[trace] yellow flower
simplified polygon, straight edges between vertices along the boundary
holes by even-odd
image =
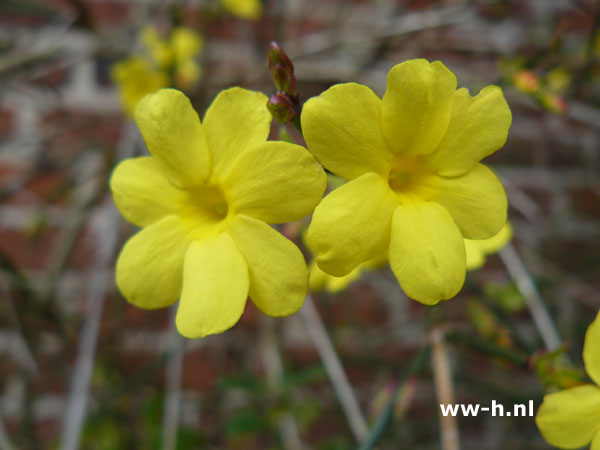
[[[578,448],[591,443],[591,450],[600,450],[600,312],[588,329],[586,334],[583,352],[583,359],[587,373],[595,384],[585,384],[562,391],[546,395],[536,415],[536,423],[543,437],[552,445],[560,448],[571,449]]]
[[[497,233],[506,221],[507,199],[503,188],[493,171],[477,162],[501,147],[506,139],[512,116],[499,87],[487,86],[473,98],[465,88],[456,90],[456,77],[440,62],[430,63],[422,59],[408,61],[394,67],[388,75],[387,90],[382,100],[366,86],[353,83],[336,85],[305,104],[301,117],[304,136],[310,150],[328,170],[350,181],[326,196],[317,207],[307,234],[307,240],[321,269],[334,276],[344,276],[366,261],[388,250],[391,268],[408,296],[427,305],[453,297],[463,286],[466,268],[464,239],[486,239]]]
[[[356,281],[366,272],[380,268],[387,262],[388,257],[385,253],[373,259],[361,264],[348,274],[341,277],[332,276],[321,270],[313,259],[309,267],[310,283],[309,283],[311,290],[316,291],[325,290],[330,293],[334,293],[342,291],[355,281]]]
[[[173,29],[168,39],[162,39],[155,27],[148,26],[141,31],[140,38],[144,45],[147,52],[147,55],[134,55],[116,63],[112,68],[111,75],[118,87],[121,104],[127,115],[132,116],[138,102],[146,95],[174,83],[177,88],[187,89],[201,77],[201,68],[195,59],[203,46],[203,41],[201,36],[193,30],[185,27],[177,27]],[[170,81],[171,73],[174,79]]]
[[[204,43],[201,35],[192,29],[185,27],[174,27],[167,39],[163,39],[154,27],[150,26],[144,28],[140,34],[141,39],[150,57],[156,65],[167,73],[173,73],[176,86],[184,89],[189,87],[200,78],[201,70],[196,58],[203,48]]]
[[[151,61],[152,61],[162,69],[165,69],[172,64],[172,53],[170,50],[167,40],[163,39],[157,29],[153,26],[146,26],[140,32],[139,37],[145,48]]]
[[[324,193],[326,178],[323,169],[306,149],[290,143],[266,141],[270,130],[271,117],[266,107],[267,97],[261,93],[234,88],[219,93],[208,109],[202,123],[185,95],[175,90],[165,89],[145,97],[136,107],[135,118],[152,156],[133,158],[120,163],[114,171],[110,183],[115,203],[127,220],[143,228],[124,244],[116,265],[116,278],[120,291],[131,304],[148,309],[165,307],[179,300],[175,324],[182,335],[192,338],[222,332],[233,326],[243,313],[248,294],[259,309],[271,316],[290,315],[299,309],[307,292],[308,273],[304,257],[296,246],[267,224],[293,221],[308,215]]]
[[[261,16],[262,12],[262,4],[260,0],[221,0],[224,7],[233,14],[243,19],[253,20],[257,19]]]
[[[484,264],[486,259],[486,255],[496,253],[509,243],[512,238],[513,233],[511,224],[507,222],[496,235],[488,239],[478,240],[464,239],[466,255],[466,266],[467,270],[475,270],[481,268]]]
[[[168,78],[166,74],[160,70],[154,67],[152,63],[143,57],[135,55],[114,64],[111,70],[111,75],[118,87],[119,96],[121,104],[125,112],[129,116],[133,116],[134,111],[137,104],[144,96],[161,88],[168,86]]]

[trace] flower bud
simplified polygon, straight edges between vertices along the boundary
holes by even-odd
[[[290,100],[285,93],[280,91],[269,98],[267,103],[267,107],[273,117],[283,124],[288,123],[295,117],[296,113],[292,104]]]
[[[291,88],[295,88],[295,77],[282,64],[276,64],[271,70],[274,83],[278,91],[282,91],[288,93]]]
[[[286,94],[291,102],[297,107],[299,106],[299,96],[296,84],[296,78],[294,75],[294,66],[290,59],[280,46],[275,42],[270,43],[268,63],[276,89]]]
[[[514,86],[520,91],[526,93],[534,93],[538,91],[540,87],[540,81],[536,74],[529,70],[522,70],[514,75],[513,82]]]
[[[275,65],[279,64],[285,68],[289,73],[293,74],[294,70],[293,64],[287,54],[283,50],[279,44],[273,41],[269,47],[269,57],[268,55],[269,63],[269,70],[272,71]]]

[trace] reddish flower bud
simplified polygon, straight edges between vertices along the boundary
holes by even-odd
[[[270,97],[267,103],[267,107],[273,117],[281,123],[285,124],[291,121],[296,115],[296,113],[292,104],[292,103],[285,93],[281,91],[276,94]]]
[[[293,74],[294,70],[293,64],[287,54],[283,50],[279,44],[273,41],[269,47],[269,57],[268,55],[269,63],[269,69],[272,71],[275,65],[279,64],[283,66],[289,73]]]

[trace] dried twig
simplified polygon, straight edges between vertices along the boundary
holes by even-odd
[[[118,239],[117,227],[120,219],[117,211],[111,203],[107,203],[98,214],[95,229],[98,244],[87,293],[88,306],[81,332],[78,349],[78,356],[71,377],[71,381],[62,433],[61,448],[65,450],[75,450],[79,447],[79,443],[87,408],[91,378],[94,362],[100,322],[107,290],[112,284],[112,271],[111,266]],[[135,149],[135,129],[131,124],[127,124],[122,138],[117,149],[117,156],[119,160],[133,156]]]
[[[279,348],[277,344],[274,326],[274,320],[270,317],[264,316],[262,322],[261,350],[263,363],[267,376],[267,383],[270,391],[276,395],[280,395],[283,376],[283,365]],[[284,449],[289,450],[302,450],[304,446],[301,440],[297,423],[292,414],[288,411],[283,411],[279,416],[278,427]]]
[[[525,299],[528,308],[535,324],[544,342],[544,344],[549,351],[556,349],[561,345],[561,340],[551,317],[548,312],[533,280],[515,249],[510,243],[499,252],[500,257],[510,275],[515,282],[517,287]]]
[[[181,392],[181,382],[185,344],[184,339],[178,333],[174,324],[177,305],[174,305],[171,310],[171,326],[166,350],[169,357],[166,373],[165,403],[162,427],[162,450],[175,450],[177,442],[179,420],[180,416]]]
[[[435,387],[439,405],[453,405],[455,401],[451,370],[448,358],[444,337],[444,333],[441,329],[437,328],[431,331],[430,336],[432,347],[432,364]],[[460,447],[457,420],[452,414],[444,415],[439,412],[440,424],[440,428],[441,450],[459,450]]]
[[[300,314],[304,321],[310,336],[321,359],[346,417],[352,432],[357,442],[362,442],[368,432],[365,418],[360,408],[356,397],[338,356],[313,302],[311,295],[309,294],[306,299],[304,305],[300,311]]]
[[[16,448],[11,443],[8,437],[8,435],[5,429],[4,423],[0,419],[0,450],[15,450]]]

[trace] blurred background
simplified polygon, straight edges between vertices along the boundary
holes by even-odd
[[[462,449],[549,449],[530,417],[460,417],[455,421],[439,418],[439,399],[449,387],[457,403],[540,403],[544,392],[585,381],[581,356],[584,333],[600,306],[600,3],[594,0],[370,0],[161,1],[157,0],[0,0],[0,449],[322,449],[381,448],[438,449],[442,429],[459,433]],[[130,117],[131,103],[146,91],[170,84],[186,91],[201,115],[219,90],[236,84],[272,95],[275,91],[266,60],[270,41],[278,40],[294,62],[301,102],[338,82],[357,81],[383,95],[387,73],[394,64],[417,57],[443,61],[473,94],[489,83],[502,86],[514,117],[507,145],[487,160],[505,183],[514,238],[499,254],[490,254],[484,267],[469,273],[464,289],[455,299],[430,308],[405,298],[389,269],[369,270],[349,285],[314,293],[314,306],[292,317],[274,320],[259,313],[250,301],[239,324],[222,335],[183,341],[172,328],[172,310],[146,311],[127,305],[114,284],[114,261],[123,242],[136,230],[117,214],[107,189],[111,170],[119,160],[147,152]],[[304,222],[284,226],[284,233],[301,244]],[[274,123],[272,137],[280,137],[284,127]],[[340,360],[345,372],[334,370]]]

